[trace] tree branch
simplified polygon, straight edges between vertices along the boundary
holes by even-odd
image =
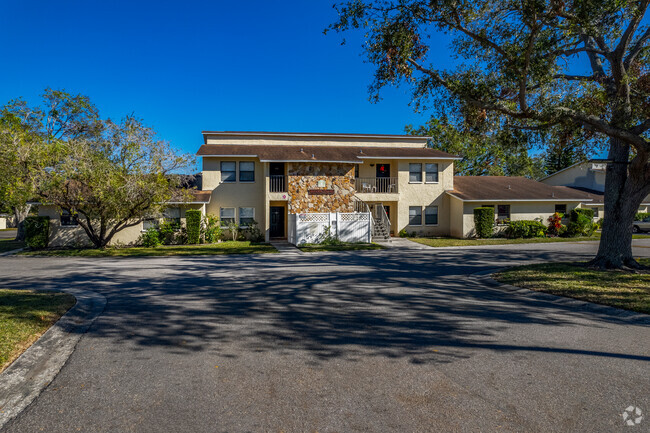
[[[644,16],[650,0],[641,0],[637,10],[633,12],[633,16],[629,23],[613,53],[616,58],[622,59],[629,46],[631,40]]]
[[[630,51],[630,52],[624,61],[624,65],[627,71],[631,64],[635,59],[636,57],[641,51],[645,46],[645,44],[650,36],[650,26],[636,42]]]

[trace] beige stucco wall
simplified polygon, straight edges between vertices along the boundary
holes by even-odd
[[[268,225],[268,203],[266,195],[268,190],[268,164],[259,162],[256,158],[245,157],[223,158],[203,157],[203,190],[212,190],[210,203],[206,207],[206,213],[220,217],[220,208],[235,208],[235,218],[239,224],[239,207],[254,207],[254,217],[262,231],[266,230]],[[237,172],[237,180],[233,183],[221,183],[221,176],[220,165],[221,161],[231,161],[236,162]],[[253,161],[255,165],[255,182],[239,182],[239,161]]]
[[[256,145],[295,145],[316,146],[320,145],[327,146],[365,146],[382,147],[421,148],[426,147],[427,142],[427,138],[417,137],[406,138],[392,137],[388,138],[370,137],[365,138],[361,137],[351,137],[341,138],[321,136],[317,137],[301,136],[303,137],[286,137],[270,136],[266,137],[254,136],[249,137],[237,136],[205,135],[206,144]]]
[[[39,216],[50,216],[50,237],[49,246],[54,247],[86,247],[92,245],[85,231],[79,226],[61,226],[60,221],[60,215],[58,210],[55,206],[47,205],[41,205],[39,208]],[[115,235],[109,245],[131,245],[137,242],[143,230],[143,222],[122,230]],[[180,207],[181,224],[185,224],[185,211],[189,209],[196,209],[204,211],[204,204],[189,204],[187,205],[172,205],[171,207]]]
[[[605,183],[605,171],[599,169],[594,171],[593,167],[594,163],[584,163],[557,173],[540,181],[546,184],[556,186],[569,186],[585,188],[597,191],[604,191]],[[603,166],[600,163],[598,167]]]
[[[518,202],[498,201],[496,202],[486,202],[482,203],[468,202],[463,203],[463,211],[462,218],[458,217],[457,213],[460,209],[458,205],[454,205],[452,219],[462,221],[462,237],[469,237],[474,236],[474,221],[473,212],[475,208],[487,205],[494,205],[495,209],[495,220],[497,216],[497,205],[510,205],[511,221],[522,220],[540,220],[546,225],[549,217],[555,213],[555,204],[567,204],[567,213],[581,204],[577,202]],[[456,230],[452,236],[459,237]],[[452,198],[453,203],[458,200]]]

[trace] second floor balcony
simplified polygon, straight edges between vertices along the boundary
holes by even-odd
[[[355,179],[355,188],[357,192],[362,193],[398,193],[398,177],[360,177]]]
[[[282,175],[271,175],[270,178],[269,188],[269,192],[287,192],[286,185],[286,176]]]

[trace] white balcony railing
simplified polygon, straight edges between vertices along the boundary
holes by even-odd
[[[393,177],[379,178],[375,177],[373,178],[355,178],[355,187],[357,192],[362,193],[398,193],[398,177]]]
[[[270,192],[286,192],[286,183],[285,176],[283,175],[271,175],[270,178],[270,182],[269,186],[270,188]]]

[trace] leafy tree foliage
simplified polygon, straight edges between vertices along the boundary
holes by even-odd
[[[469,2],[450,0],[352,0],[337,6],[340,19],[329,27],[339,32],[362,27],[365,32],[365,54],[375,66],[375,78],[370,90],[374,98],[385,85],[407,84],[412,87],[416,107],[433,106],[432,110],[459,111],[468,104],[477,110],[508,117],[511,127],[526,130],[540,130],[555,126],[576,127],[582,133],[588,131],[608,141],[608,167],[605,191],[605,220],[598,254],[591,266],[609,268],[638,267],[631,250],[631,223],[639,204],[650,192],[650,143],[647,138],[650,127],[650,76],[648,68],[650,29],[642,25],[650,0],[476,0]],[[453,70],[443,70],[437,66],[428,37],[436,32],[445,32],[452,35],[451,49],[459,61]],[[589,63],[587,68],[581,68],[581,59]]]

